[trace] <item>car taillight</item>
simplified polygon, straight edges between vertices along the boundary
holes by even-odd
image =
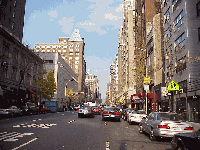
[[[162,128],[169,129],[171,128],[167,125],[158,125],[158,128]]]
[[[93,112],[91,109],[90,112]]]
[[[9,110],[6,110],[6,112],[9,112]]]
[[[128,113],[125,114],[128,115]]]
[[[99,111],[99,109],[96,110]]]
[[[80,112],[80,109],[78,109],[78,112]]]
[[[111,112],[107,111],[104,111],[104,114],[109,114]]]
[[[194,130],[193,127],[185,127],[184,130]]]
[[[116,112],[113,114],[120,115],[120,112]]]

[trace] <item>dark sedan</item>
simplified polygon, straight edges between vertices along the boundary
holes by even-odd
[[[200,143],[199,145],[200,139],[200,128],[197,132],[196,130],[193,134],[175,134],[172,139],[171,144],[173,150],[178,150],[176,149],[185,150],[199,150],[200,148]]]
[[[104,111],[102,113],[102,121],[104,121],[106,119],[113,119],[119,121],[120,121],[121,115],[120,109],[115,107],[104,107]]]

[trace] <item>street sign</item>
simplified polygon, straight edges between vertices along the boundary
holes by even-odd
[[[177,83],[173,80],[168,84],[167,90],[170,91],[179,91],[179,84]]]
[[[146,77],[142,78],[144,79],[143,83],[148,84],[150,84],[150,77]]]

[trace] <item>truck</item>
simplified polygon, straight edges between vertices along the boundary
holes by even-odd
[[[46,106],[50,108],[50,112],[60,112],[64,111],[64,109],[63,104],[59,101],[45,101],[45,104],[48,105]]]

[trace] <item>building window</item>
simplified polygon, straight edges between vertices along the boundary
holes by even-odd
[[[175,29],[176,31],[183,23],[183,11],[181,11],[181,12],[176,18],[174,21]]]
[[[173,6],[174,4],[174,7],[179,0],[173,0],[172,3]]]
[[[73,52],[73,49],[70,48],[70,52]]]
[[[66,50],[63,50],[63,52],[66,52]]]
[[[69,55],[73,55],[73,53],[69,53]]]
[[[168,4],[168,0],[163,0],[163,3],[164,7]]]
[[[14,7],[16,7],[16,2],[17,4],[16,0],[14,2]]]
[[[75,60],[79,60],[79,57],[75,57]]]
[[[170,16],[170,7],[169,7],[164,16],[165,23],[169,22]]]
[[[186,69],[186,56],[183,57],[179,60],[177,61],[176,72],[177,73],[181,71]]]
[[[12,68],[12,72],[11,77],[13,80],[17,80],[16,79],[17,68],[13,66]]]
[[[45,63],[48,64],[53,64],[53,60],[45,60]]]
[[[75,64],[79,64],[79,61],[75,61]]]
[[[47,50],[47,52],[50,52],[50,50]]]
[[[79,47],[79,45],[76,45],[76,47]]]
[[[200,42],[200,26],[198,29],[198,38]]]
[[[78,65],[75,65],[75,69],[78,69]]]
[[[79,49],[77,47],[76,52],[79,52]]]
[[[73,44],[70,44],[70,47],[73,47]]]
[[[51,48],[52,47],[48,45],[47,48]]]
[[[178,37],[175,41],[175,51],[177,51],[185,46],[185,34],[183,33],[182,35]]]
[[[171,26],[166,30],[166,37],[168,40],[171,36],[172,29]]]
[[[61,52],[61,50],[58,50],[58,52]]]
[[[72,60],[72,57],[69,57],[69,60]]]
[[[79,55],[79,53],[76,53],[76,55]]]
[[[197,13],[197,17],[200,16],[200,3],[199,1],[196,5]]]
[[[52,51],[55,52],[55,50]]]
[[[63,48],[67,48],[66,44],[64,47],[63,45]]]
[[[13,18],[15,18],[15,10],[13,13]]]

